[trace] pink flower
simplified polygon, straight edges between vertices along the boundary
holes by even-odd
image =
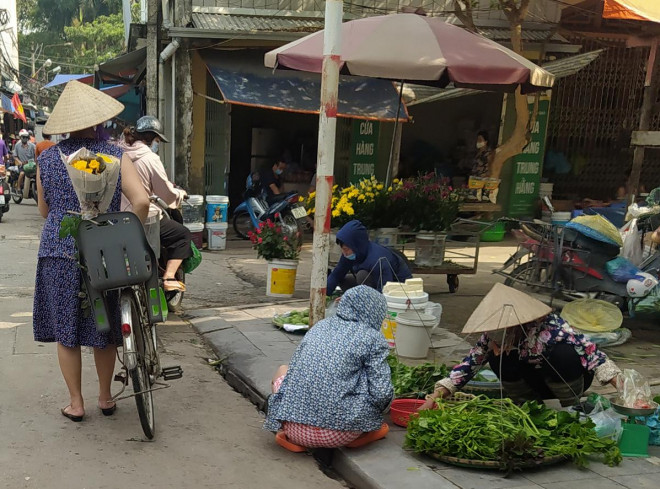
[[[283,236],[283,241],[288,241],[288,237],[287,236]]]
[[[273,229],[275,226],[272,222],[268,221],[268,227],[271,229]]]
[[[280,218],[280,213],[277,213],[273,216],[276,218]]]
[[[265,225],[265,221],[264,223],[263,221],[259,223],[259,228],[263,228]]]
[[[257,234],[261,234],[262,230],[260,226],[260,229],[257,229],[256,232]]]
[[[261,237],[259,238],[258,239],[258,244],[262,244],[263,240]]]
[[[275,229],[275,232],[278,234],[282,233],[281,232],[281,227],[280,229],[279,227]]]

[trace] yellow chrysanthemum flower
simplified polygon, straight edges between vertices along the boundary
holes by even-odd
[[[400,180],[395,178],[394,180],[393,178],[393,184],[397,184],[400,183]]]
[[[337,210],[333,210],[332,213],[332,217],[336,217],[335,218],[339,217],[341,213]]]
[[[93,170],[98,170],[100,166],[100,165],[99,161],[95,160],[93,160],[89,162],[88,167],[89,168]]]
[[[388,187],[387,191],[390,192],[392,192],[393,189],[391,185],[390,187]]]
[[[383,184],[378,184],[376,187],[377,190],[379,191],[383,189],[384,188]]]
[[[309,196],[310,198],[314,198],[316,194],[316,192],[314,191],[310,193]]]
[[[97,157],[102,160],[106,163],[112,163],[113,161],[113,160],[110,156],[102,154],[96,154]]]
[[[78,170],[85,170],[87,167],[87,162],[83,160],[77,160],[72,163],[72,166]]]

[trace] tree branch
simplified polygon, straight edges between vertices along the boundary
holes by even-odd
[[[454,13],[461,22],[466,30],[476,33],[478,32],[474,22],[472,7],[470,1],[471,0],[454,0]]]

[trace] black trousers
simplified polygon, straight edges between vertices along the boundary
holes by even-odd
[[[537,365],[521,361],[517,351],[513,351],[496,356],[491,352],[488,359],[490,368],[502,382],[512,382],[524,380],[540,399],[552,399],[557,397],[548,386],[546,382],[573,382],[582,377],[584,381],[583,393],[589,388],[593,380],[594,374],[582,366],[580,357],[571,345],[561,343],[555,345],[543,355],[548,359]]]
[[[160,234],[161,246],[165,247],[167,251],[167,259],[185,259],[193,255],[190,243],[192,239],[191,233],[184,225],[179,223],[172,219],[163,218],[160,222]]]

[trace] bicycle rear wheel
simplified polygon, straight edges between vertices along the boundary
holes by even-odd
[[[132,322],[131,327],[134,337],[137,354],[137,363],[135,368],[130,371],[137,409],[144,434],[149,439],[153,439],[155,432],[155,422],[153,398],[151,390],[153,383],[149,373],[148,365],[153,341],[149,334],[147,325],[143,324],[142,317],[138,308],[135,298],[132,297],[130,302],[131,306],[131,316]]]

